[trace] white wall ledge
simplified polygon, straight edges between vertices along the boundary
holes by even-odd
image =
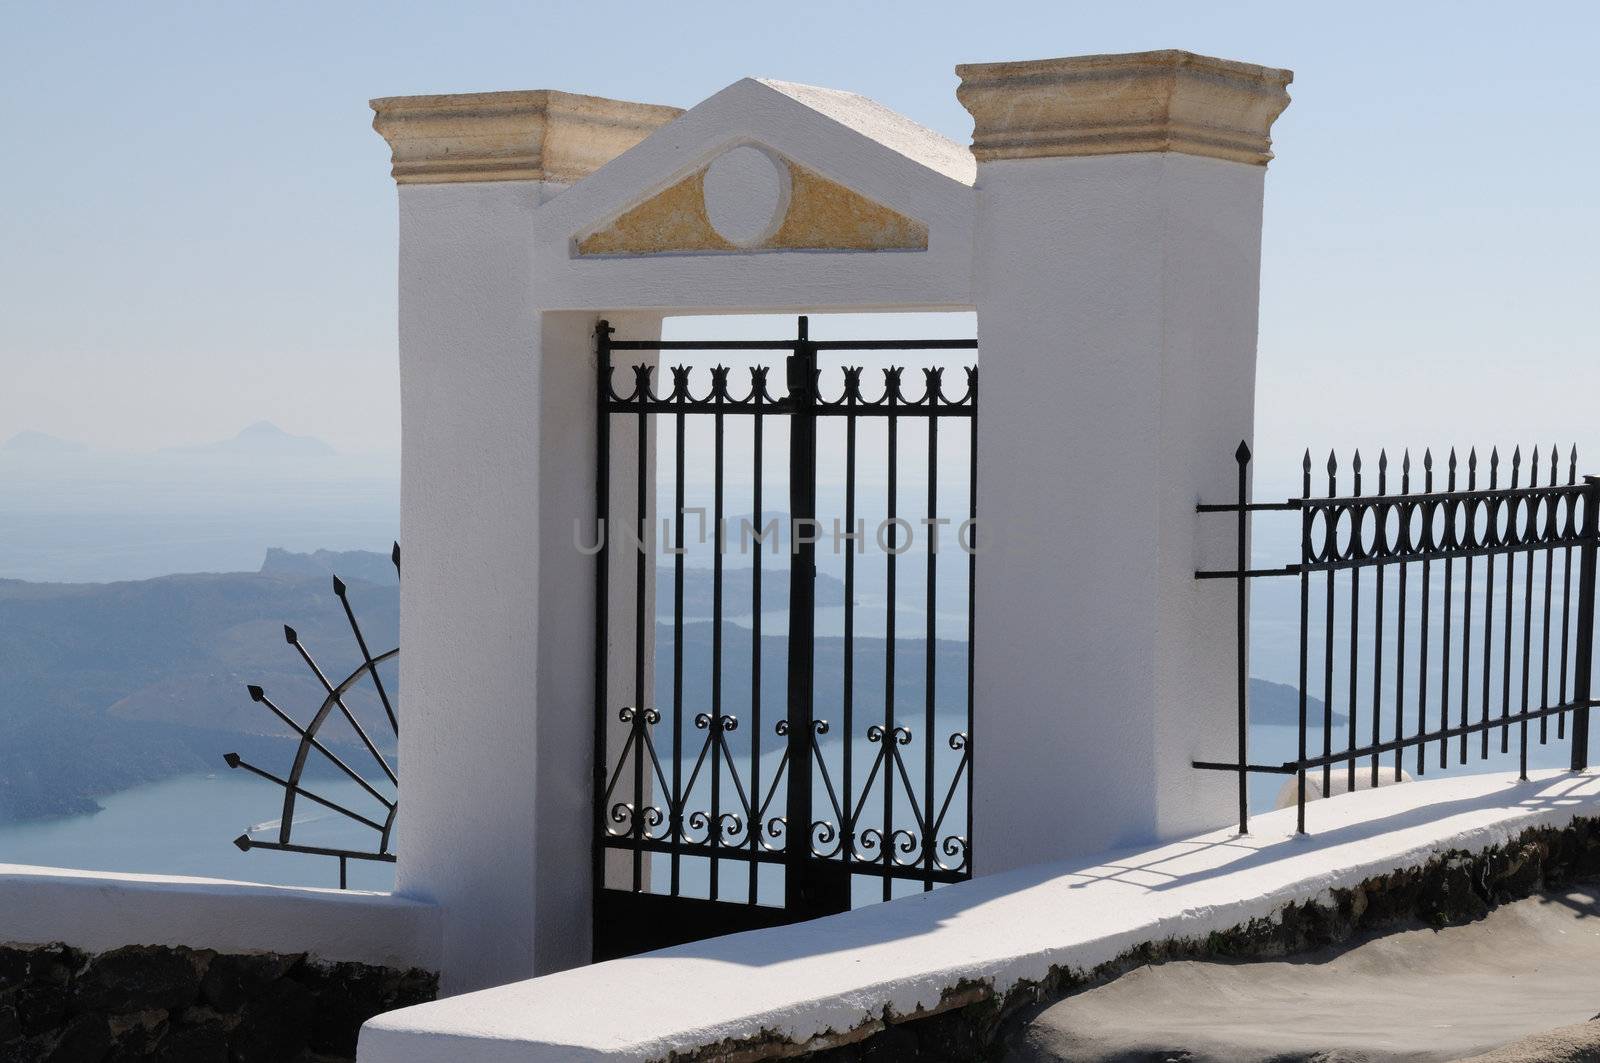
[[[432,904],[381,893],[278,886],[205,878],[95,872],[0,863],[0,942],[19,944],[63,943],[93,953],[128,945],[185,946],[227,952],[309,953],[320,959],[435,971],[439,968],[440,910]]]
[[[1377,875],[1425,863],[1445,851],[1488,849],[1533,826],[1564,826],[1576,817],[1600,815],[1600,775],[1546,771],[1523,784],[1508,774],[1464,775],[1366,791],[1314,803],[1308,809],[1309,837],[1294,835],[1294,808],[1256,817],[1249,838],[1224,830],[1143,851],[1026,868],[804,924],[725,937],[476,992],[379,1016],[362,1028],[359,1063],[418,1063],[446,1059],[468,1063],[646,1060],[768,1032],[796,1042],[857,1027],[889,1008],[901,1016],[936,1006],[945,990],[965,980],[984,980],[1002,993],[1022,980],[1040,979],[1054,966],[1089,969],[1143,943],[1227,930]]]

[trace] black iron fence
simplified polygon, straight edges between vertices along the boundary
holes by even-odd
[[[1428,451],[1415,469],[1408,451],[1395,469],[1383,452],[1373,477],[1357,452],[1344,473],[1332,453],[1314,486],[1310,453],[1303,458],[1300,498],[1258,503],[1250,500],[1250,449],[1242,442],[1236,452],[1238,491],[1236,502],[1198,505],[1199,513],[1237,516],[1235,568],[1197,572],[1197,578],[1234,580],[1237,590],[1237,757],[1233,763],[1195,762],[1195,768],[1234,772],[1238,775],[1240,831],[1249,829],[1249,777],[1258,772],[1297,779],[1298,829],[1304,833],[1308,780],[1320,782],[1321,793],[1379,784],[1386,771],[1400,781],[1409,762],[1417,774],[1510,751],[1515,732],[1521,776],[1526,779],[1530,742],[1569,741],[1571,770],[1587,768],[1594,632],[1596,552],[1600,539],[1600,477],[1578,477],[1576,451],[1534,450],[1525,464],[1520,447],[1504,462],[1496,449],[1483,464],[1474,449],[1462,463],[1452,449],[1441,471]],[[1252,763],[1247,679],[1250,635],[1247,587],[1251,580],[1282,577],[1299,579],[1298,754],[1280,763]],[[1279,567],[1250,567],[1250,541],[1255,513],[1299,513],[1299,559]],[[1318,720],[1308,711],[1313,698],[1322,702]]]
[[[362,663],[341,679],[331,678],[293,627],[284,625],[284,636],[326,695],[305,723],[299,722],[273,700],[260,685],[246,687],[253,702],[262,705],[299,740],[286,777],[249,762],[234,751],[224,754],[226,764],[278,786],[284,793],[274,838],[240,834],[233,842],[241,851],[268,850],[332,858],[337,861],[339,889],[348,888],[349,860],[395,863],[393,840],[399,803],[397,767],[361,723],[356,696],[369,685],[380,706],[389,744],[398,739],[398,705],[385,683],[379,667],[398,660],[399,646],[376,653],[371,650],[350,602],[347,585],[335,574],[331,583],[350,627]],[[367,845],[316,844],[296,839],[298,799],[302,798],[344,821],[366,828]],[[311,788],[307,772],[314,754],[360,789],[359,802],[369,803],[366,815]],[[352,735],[371,763],[363,774],[329,745],[348,745]],[[400,571],[400,546],[395,542],[390,556],[398,578]],[[364,706],[370,719],[373,706]],[[345,720],[346,732],[336,721]]]

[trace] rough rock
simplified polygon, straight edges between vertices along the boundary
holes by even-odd
[[[38,945],[0,944],[0,1063],[281,1063],[353,1061],[360,1024],[379,1012],[435,998],[437,976],[423,970],[395,970],[354,963],[321,964],[301,954],[218,954],[203,949],[132,945],[92,956],[58,943]]]

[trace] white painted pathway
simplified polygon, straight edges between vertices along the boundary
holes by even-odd
[[[1375,875],[1425,862],[1443,850],[1487,848],[1533,825],[1563,826],[1577,815],[1600,815],[1600,775],[1546,771],[1523,784],[1508,774],[1462,775],[1333,797],[1308,806],[1308,837],[1295,836],[1293,808],[1256,817],[1248,838],[1223,830],[1150,849],[1026,868],[803,924],[735,935],[484,990],[379,1016],[362,1028],[359,1063],[524,1063],[647,1060],[769,1030],[797,1042],[880,1018],[886,1005],[901,1015],[938,1004],[943,990],[964,980],[985,979],[1001,992],[1024,979],[1039,979],[1055,964],[1088,969],[1144,942],[1222,931]]]

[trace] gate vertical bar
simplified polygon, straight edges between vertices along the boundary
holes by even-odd
[[[975,663],[976,569],[977,536],[976,519],[977,512],[976,497],[978,470],[978,437],[977,433],[979,370],[975,365],[969,372],[969,395],[972,406],[969,433],[968,505],[967,582],[966,743],[964,754],[968,764],[966,806],[966,868],[970,875],[975,869],[973,853],[973,796],[975,792],[975,690],[974,667]]]
[[[674,417],[675,438],[673,539],[674,561],[673,660],[672,774],[668,823],[672,848],[670,872],[670,896],[680,896],[682,863],[681,846],[684,837],[682,768],[683,754],[684,618],[686,468],[685,452],[686,436],[686,417],[681,405],[689,399],[688,371],[675,369],[674,400],[681,404]]]
[[[635,565],[634,632],[632,746],[633,754],[631,818],[633,893],[644,889],[644,843],[647,811],[644,800],[645,778],[645,754],[648,726],[646,676],[647,621],[647,580],[654,558],[647,557],[645,543],[654,541],[654,530],[649,526],[647,489],[649,484],[651,371],[647,363],[635,366],[637,396],[634,530]]]
[[[710,758],[710,792],[711,808],[707,840],[711,847],[709,878],[709,898],[714,901],[720,899],[720,863],[718,850],[723,844],[723,818],[721,803],[725,717],[722,702],[724,595],[724,517],[725,422],[722,408],[726,395],[727,369],[719,364],[712,370],[713,434],[713,597],[711,675],[711,707],[708,743]]]
[[[1588,751],[1593,657],[1597,543],[1600,538],[1600,477],[1587,476],[1584,480],[1584,519],[1581,545],[1574,683],[1571,767],[1575,772],[1588,768]]]
[[[606,753],[606,727],[609,595],[609,551],[606,533],[609,513],[609,402],[612,370],[610,344],[613,328],[602,319],[596,326],[596,531],[599,545],[594,576],[594,725],[592,767],[594,793],[592,857],[592,895],[596,900],[604,886],[605,834],[604,797],[608,759]],[[591,903],[591,941],[595,940],[599,914],[598,903]]]
[[[935,760],[937,631],[937,530],[938,500],[937,486],[938,448],[937,418],[930,415],[927,420],[927,512],[928,526],[926,590],[924,754],[923,802],[922,807],[924,891],[931,891],[933,883],[935,836]],[[941,397],[940,384],[942,369],[925,370],[928,400],[935,409]]]
[[[843,821],[841,825],[841,850],[847,862],[854,860],[857,854],[856,833],[856,814],[859,804],[855,796],[854,761],[855,728],[854,709],[855,676],[854,663],[855,637],[854,601],[855,597],[855,547],[847,540],[844,552],[844,588],[842,702],[843,729],[842,762]],[[860,367],[844,369],[844,399],[849,408],[845,420],[845,519],[848,533],[856,531],[857,451],[857,421],[854,407],[859,399]]]
[[[761,798],[762,790],[761,758],[762,746],[762,582],[761,543],[757,541],[752,554],[751,639],[750,820],[747,831],[751,859],[748,874],[749,899],[752,904],[759,902],[759,864],[755,858],[759,854],[762,834]],[[760,407],[765,395],[766,368],[760,367],[751,371],[751,396],[757,408],[753,418],[752,436],[753,490],[752,497],[753,521],[758,528],[764,528],[763,507],[764,424]]]
[[[815,522],[816,396],[816,350],[809,342],[808,317],[800,316],[794,349],[787,361],[788,401],[791,409],[789,478],[791,533],[787,727],[789,750],[785,837],[785,904],[792,909],[808,908],[807,868],[811,854],[812,778],[812,720],[815,617],[814,612],[815,546],[811,540]]]
[[[885,402],[890,406],[886,431],[887,469],[886,522],[889,544],[885,562],[885,583],[886,601],[884,711],[882,730],[883,784],[883,815],[880,837],[880,856],[883,866],[882,899],[887,902],[893,898],[894,781],[893,758],[897,755],[893,745],[898,739],[896,720],[897,559],[900,551],[898,528],[898,420],[894,408],[900,397],[900,379],[898,369],[885,370]]]

